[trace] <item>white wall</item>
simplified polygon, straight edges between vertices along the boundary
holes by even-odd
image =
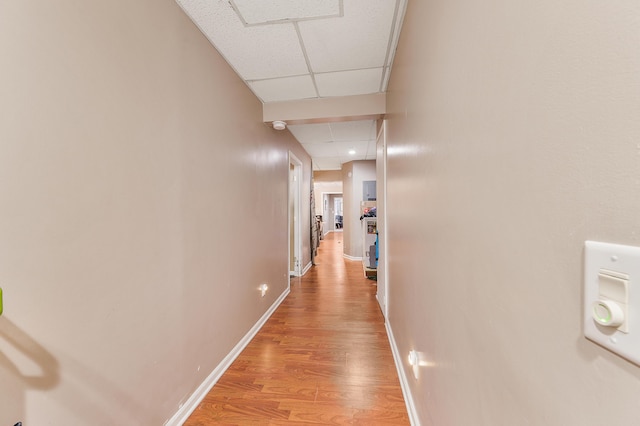
[[[287,288],[287,185],[289,149],[305,163],[304,199],[309,199],[310,158],[287,132],[279,133],[262,124],[262,106],[174,2],[153,0],[92,2],[27,0],[0,3],[0,158],[0,284],[4,289],[4,314],[0,319],[0,424],[51,425],[162,425],[180,406]],[[268,282],[270,290],[265,298],[259,297],[258,284]],[[305,233],[305,257],[309,259],[309,233]]]
[[[640,4],[635,1],[502,1],[469,2],[438,0],[409,2],[388,94],[388,144],[389,320],[422,425],[637,425],[640,368],[586,340],[582,334],[582,290],[583,242],[588,239],[639,245],[640,177],[640,30]],[[421,368],[416,380],[406,365],[406,355],[411,348],[422,352],[428,365]]]

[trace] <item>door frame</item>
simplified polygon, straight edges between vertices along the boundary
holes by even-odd
[[[376,166],[377,170],[377,179],[381,184],[377,185],[377,216],[379,253],[378,272],[378,290],[376,296],[385,320],[388,316],[389,275],[388,267],[389,263],[388,259],[387,232],[387,154],[386,127],[386,120],[383,120],[376,142],[377,160]]]
[[[301,237],[302,233],[301,223],[302,181],[302,162],[289,150],[288,191],[288,254],[289,276],[300,276],[302,268],[302,241]],[[293,259],[293,268],[292,265],[292,257]]]

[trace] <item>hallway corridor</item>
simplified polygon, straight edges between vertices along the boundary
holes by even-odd
[[[302,278],[292,278],[290,294],[218,382],[185,424],[189,426],[210,425],[408,425],[409,421],[381,312],[377,303],[375,282],[364,278],[361,263],[343,259],[342,232],[328,234],[321,244],[315,266]]]

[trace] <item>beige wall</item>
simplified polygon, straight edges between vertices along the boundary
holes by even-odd
[[[0,424],[9,425],[21,420],[27,425],[162,425],[287,288],[287,181],[289,148],[306,164],[303,199],[309,199],[310,159],[288,133],[278,133],[263,124],[261,105],[174,2],[149,0],[93,2],[26,0],[0,3],[0,210],[0,284],[4,289],[5,309],[0,321]],[[271,291],[261,299],[258,284],[267,282]],[[309,258],[308,232],[304,254]]]
[[[411,348],[423,352],[428,366],[422,367],[416,380],[404,364],[422,425],[636,425],[640,386],[640,368],[587,341],[582,334],[582,288],[583,244],[586,239],[640,245],[638,214],[640,210],[640,53],[640,3],[633,1],[606,2],[506,1],[471,2],[439,0],[409,2],[388,96],[388,201],[390,324],[403,361]]]
[[[342,165],[343,189],[343,206],[344,214],[343,223],[344,229],[343,240],[344,254],[351,257],[360,258],[363,256],[362,242],[363,238],[362,229],[362,225],[360,219],[360,206],[363,199],[363,181],[376,180],[376,164],[375,160],[363,160],[359,161],[353,161]]]
[[[314,183],[319,183],[324,182],[329,183],[342,182],[342,172],[339,170],[330,170],[326,171],[314,171],[313,174]]]

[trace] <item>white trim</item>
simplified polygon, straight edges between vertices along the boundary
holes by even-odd
[[[201,384],[187,400],[180,406],[178,410],[164,425],[167,426],[180,426],[184,423],[230,366],[248,344],[255,336],[278,307],[291,291],[288,287],[265,313],[231,351]]]
[[[364,259],[361,257],[356,257],[345,254],[343,254],[343,257],[349,260],[356,261],[361,261]]]
[[[378,255],[383,259],[378,259],[379,263],[379,267],[383,272],[381,281],[383,286],[383,296],[382,311],[385,318],[388,318],[389,280],[389,267],[388,244],[387,195],[387,166],[388,162],[387,157],[387,120],[384,119],[377,139],[382,138],[382,173],[383,175],[381,185],[377,187],[382,191],[382,197],[377,197],[382,199],[382,204],[378,206],[378,211],[381,212],[382,220],[378,225],[378,230],[382,229],[382,235],[377,239],[380,245]],[[380,299],[377,300],[380,304]]]
[[[420,426],[420,422],[412,394],[410,389],[408,380],[403,367],[402,366],[402,360],[404,359],[400,354],[393,335],[389,322],[385,321],[385,326],[389,340],[400,382],[407,409],[410,422],[412,426]]]
[[[296,261],[292,271],[289,264],[290,276],[302,276],[301,270],[302,250],[302,187],[304,174],[303,173],[303,164],[293,152],[289,150],[288,183],[288,248],[289,263],[290,263],[291,247],[291,221],[294,220],[294,236],[293,240],[294,246],[293,250]],[[289,206],[291,202],[292,189],[291,176],[291,165],[295,166],[293,171],[296,184],[293,189],[294,193],[294,217],[292,218],[290,214]]]
[[[312,262],[309,262],[302,271],[301,274],[301,276],[303,276],[310,270],[312,266]]]

